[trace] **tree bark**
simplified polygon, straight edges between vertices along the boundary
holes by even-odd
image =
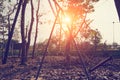
[[[14,30],[17,20],[20,10],[22,4],[22,0],[19,0],[18,8],[17,9],[14,20],[12,26],[10,34],[8,36],[8,40],[6,46],[4,55],[2,60],[2,64],[6,64],[9,50],[10,43],[14,32]]]
[[[27,44],[26,53],[28,54],[30,44],[31,40],[31,36],[32,30],[34,19],[34,9],[33,4],[33,0],[30,0],[31,6],[31,21],[29,30],[28,35],[28,40]]]
[[[36,27],[35,38],[33,46],[32,57],[33,59],[34,57],[34,56],[36,44],[38,33],[38,29],[39,17],[38,13],[39,13],[40,0],[38,2],[38,7],[36,13]]]
[[[66,45],[65,54],[67,66],[69,66],[70,62],[70,52],[71,40],[72,39],[71,36],[71,32],[70,30],[66,41]]]
[[[26,61],[26,46],[25,33],[25,29],[24,31],[25,27],[25,11],[27,3],[27,0],[24,0],[22,5],[21,18],[21,32],[22,44],[22,48],[21,61],[21,65],[24,65]]]

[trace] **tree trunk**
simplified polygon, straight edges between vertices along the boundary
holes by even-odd
[[[9,14],[7,19],[8,23],[8,35],[9,35],[11,30],[10,27],[10,16]],[[9,38],[9,37],[8,36],[8,38]]]
[[[25,29],[24,31],[25,27],[25,11],[27,3],[27,0],[24,0],[23,4],[22,5],[21,18],[21,32],[22,44],[22,48],[21,61],[21,65],[24,65],[26,61],[26,46],[25,33]]]
[[[70,61],[70,51],[71,39],[71,34],[68,34],[68,37],[66,43],[66,48],[65,52],[66,62],[69,67]]]
[[[68,33],[67,37],[66,48],[65,53],[67,65],[68,67],[70,64],[70,55],[71,43],[73,39],[72,34],[73,36],[72,32],[73,34],[73,27],[71,26],[70,28],[68,27],[69,32]]]
[[[8,40],[6,46],[4,55],[2,60],[2,64],[6,64],[9,50],[10,43],[13,35],[14,30],[17,20],[20,10],[22,4],[22,0],[20,0],[18,6],[18,8],[16,12],[14,20],[12,26],[10,34],[8,36]]]
[[[38,32],[38,28],[39,16],[38,14],[39,12],[40,0],[38,2],[38,7],[36,13],[36,27],[35,38],[33,46],[32,57],[33,59],[34,57],[35,50],[37,37]]]
[[[68,38],[66,45],[66,50],[65,50],[66,62],[69,63],[70,63],[70,54],[69,56],[70,50],[70,42]]]
[[[31,21],[29,30],[28,35],[28,40],[27,45],[26,52],[28,55],[28,52],[31,40],[31,34],[33,25],[34,19],[34,9],[33,4],[33,0],[30,0],[31,4]]]

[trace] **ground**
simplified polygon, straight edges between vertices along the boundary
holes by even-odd
[[[65,59],[65,57],[61,56],[47,56],[44,62],[42,69],[40,73],[39,78],[38,80],[87,80],[86,77],[86,76],[83,70],[82,65],[79,61],[77,57],[78,56],[71,56],[71,60],[69,64],[66,64]],[[35,59],[29,58],[27,63],[25,64],[27,65],[20,65],[20,59],[16,57],[12,58],[10,57],[8,60],[7,64],[3,65],[0,62],[0,80],[35,80],[36,74],[38,70],[39,65],[41,58],[37,57]],[[114,58],[108,61],[103,65],[99,67],[92,72],[90,74],[91,80],[120,80],[120,58]],[[90,69],[100,62],[101,61],[105,59],[106,57],[92,56],[86,57],[84,55],[85,62],[88,69]]]

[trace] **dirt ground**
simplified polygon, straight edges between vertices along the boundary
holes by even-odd
[[[81,64],[76,56],[73,57],[72,55],[71,60],[69,64],[66,64],[65,59],[65,57],[61,56],[47,56],[44,62],[42,69],[40,73],[39,78],[38,80],[87,80]],[[37,57],[38,58],[33,59],[29,58],[26,64],[27,65],[19,65],[20,61],[20,59],[18,58],[9,58],[7,64],[3,65],[0,62],[0,80],[35,80],[36,74],[38,70],[39,64],[41,59]],[[91,80],[120,80],[120,58],[115,58],[113,59],[108,61],[103,65],[98,68],[92,72],[90,74]],[[85,64],[86,65],[89,70],[101,61],[105,59],[105,57],[95,57],[92,56],[84,58]]]

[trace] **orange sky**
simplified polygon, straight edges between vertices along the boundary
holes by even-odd
[[[113,21],[115,22],[114,25],[114,42],[120,43],[120,36],[119,38],[120,34],[120,30],[119,32],[120,28],[120,23],[116,23],[118,22],[118,17],[116,9],[114,4],[114,0],[101,0],[97,3],[93,5],[95,5],[95,12],[92,13],[88,15],[89,18],[95,20],[91,23],[91,27],[95,29],[97,29],[101,32],[102,36],[103,37],[102,42],[107,41],[107,43],[112,43],[113,41]],[[49,35],[50,29],[51,28],[46,25],[41,25],[45,28],[43,29],[41,28],[40,30],[42,34],[46,35],[44,37],[43,35],[39,37],[41,38],[39,39],[44,39],[45,37]],[[48,0],[41,0],[41,1],[42,6],[40,7],[44,10],[51,10],[49,5],[47,1]],[[49,15],[49,19],[50,18],[54,19],[50,16],[51,14],[48,14],[47,16]],[[42,4],[44,3],[45,3],[47,4]]]
[[[114,42],[116,42],[120,44],[120,23],[118,23],[119,21],[118,22],[118,17],[116,9],[114,4],[114,0],[100,0],[98,3],[94,4],[95,8],[95,12],[92,13],[88,15],[88,18],[95,20],[91,23],[91,28],[97,29],[101,32],[102,36],[103,37],[102,42],[107,41],[107,43],[112,43],[113,41],[113,21],[115,22],[114,25]],[[44,15],[44,16],[40,18],[42,22],[43,20],[44,22],[48,20],[49,22],[49,25],[48,23],[46,24],[39,25],[39,30],[38,30],[39,32],[38,37],[39,35],[38,40],[41,41],[42,41],[48,37],[49,37],[49,36],[51,29],[51,28],[53,24],[53,23],[49,21],[53,20],[54,20],[54,15],[53,15],[50,7],[48,3],[48,0],[41,0],[40,9],[40,13],[48,13]],[[26,13],[27,23],[30,22],[30,7],[27,7],[28,12],[27,10]],[[35,5],[35,7],[37,6],[36,1],[34,1]],[[33,28],[33,33],[35,32]],[[30,6],[29,4],[26,6]]]

